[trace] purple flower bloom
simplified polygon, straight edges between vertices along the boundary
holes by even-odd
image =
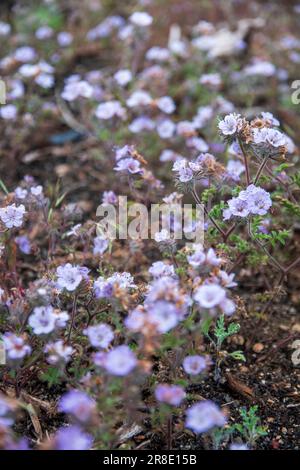
[[[73,266],[69,263],[58,267],[56,271],[57,277],[58,275],[57,284],[58,288],[61,290],[65,289],[69,291],[74,291],[79,285],[83,279],[83,274],[80,266]]]
[[[123,108],[120,102],[116,100],[112,100],[114,101],[108,101],[104,103],[99,104],[95,112],[96,117],[99,119],[107,120],[112,118],[116,116],[116,117],[125,118],[126,112],[125,108]]]
[[[106,354],[104,362],[104,365],[107,372],[113,375],[120,376],[126,376],[135,368],[137,364],[137,360],[135,355],[128,346],[122,345],[113,349]]]
[[[174,304],[163,300],[159,300],[151,305],[148,309],[148,318],[149,322],[155,325],[159,333],[166,333],[177,325],[180,319],[179,315],[178,310]]]
[[[32,315],[30,315],[28,323],[33,329],[34,333],[38,335],[43,334],[48,334],[52,332],[55,328],[56,322],[56,318],[53,313],[53,309],[50,305],[48,306],[36,307]]]
[[[34,333],[38,335],[43,334],[48,334],[52,332],[56,328],[62,328],[66,326],[66,323],[69,318],[68,312],[62,312],[58,310],[54,310],[52,306],[48,304],[48,306],[35,307],[33,311],[29,318],[29,324],[33,329]]]
[[[31,250],[31,245],[29,240],[27,236],[18,236],[20,237],[16,237],[15,240],[20,250],[21,251],[25,254],[30,254]]]
[[[81,80],[77,80],[71,81],[67,83],[61,95],[63,99],[67,100],[68,101],[73,101],[78,98],[81,97],[87,98],[91,98],[93,94],[93,88],[87,81]]]
[[[72,390],[63,395],[59,402],[58,408],[60,412],[66,413],[71,415],[78,421],[82,423],[86,423],[90,421],[96,409],[96,402],[84,392],[77,390]]]
[[[152,99],[150,95],[146,92],[142,90],[138,90],[138,91],[133,92],[131,96],[127,99],[126,103],[129,108],[139,107],[146,106],[150,105],[152,103]]]
[[[13,411],[9,403],[4,397],[0,396],[0,427],[5,427],[10,426],[14,423],[14,419],[11,416],[12,411]]]
[[[204,371],[205,370],[207,366],[207,362],[205,357],[197,355],[193,355],[195,356],[188,356],[184,359],[183,363],[183,367],[186,373],[192,375],[197,375]]]
[[[60,428],[57,432],[55,436],[55,450],[88,450],[92,447],[93,440],[92,436],[82,431],[80,427],[76,426],[69,426],[71,427]]]
[[[225,300],[226,294],[225,290],[221,286],[217,284],[206,284],[208,285],[203,285],[198,288],[194,294],[194,298],[198,303],[201,307],[209,309],[217,306],[221,304]]]
[[[96,255],[103,255],[106,250],[107,250],[109,245],[109,241],[108,239],[101,236],[97,236],[99,237],[94,238],[94,243],[93,254]]]
[[[120,171],[126,171],[132,174],[142,173],[142,170],[140,166],[140,162],[130,157],[131,158],[125,158],[119,161],[116,167],[114,167],[114,170],[119,172]]]
[[[73,41],[73,37],[71,33],[63,31],[57,34],[57,41],[60,46],[62,47],[66,47],[70,45]]]
[[[235,198],[233,198],[228,201],[229,210],[231,214],[232,215],[242,217],[246,217],[248,216],[250,212],[249,205],[248,201],[239,197]]]
[[[263,189],[263,188],[258,187],[253,190],[249,199],[249,204],[250,210],[252,214],[263,215],[267,213],[269,209],[272,205],[272,201],[270,196],[268,192]],[[249,186],[247,190],[250,188]]]
[[[250,450],[246,444],[240,443],[232,443],[229,448],[229,450],[236,451],[234,450],[239,451],[245,451]]]
[[[48,353],[47,361],[49,364],[54,365],[61,363],[67,363],[70,361],[71,357],[75,350],[70,346],[65,345],[62,340],[57,340],[59,341],[49,343],[45,346],[44,351],[47,355]]]
[[[224,135],[232,135],[236,133],[239,129],[240,123],[240,115],[234,114],[234,113],[226,116],[223,120],[219,122],[218,126],[221,131]]]
[[[18,206],[14,204],[13,204],[6,207],[0,209],[0,217],[2,221],[7,228],[19,227],[22,225],[23,221],[23,217],[25,213],[25,208],[22,204]]]
[[[176,277],[174,266],[172,265],[167,264],[161,261],[158,261],[153,263],[151,267],[149,268],[149,272],[154,278],[158,278],[166,276],[175,277]]]
[[[226,176],[236,182],[240,180],[240,175],[245,171],[245,167],[240,161],[236,160],[229,160],[229,161],[226,168]]]
[[[151,25],[153,21],[153,17],[146,12],[137,12],[139,11],[135,12],[129,17],[130,22],[139,27],[147,27]]]
[[[24,339],[21,337],[9,332],[8,332],[3,335],[4,345],[9,359],[14,360],[18,360],[23,359],[27,354],[28,356],[31,352],[31,347],[25,343]]]
[[[217,405],[212,402],[208,400],[206,400],[195,404],[187,410],[186,427],[193,430],[196,433],[201,433],[206,432],[213,428],[217,426],[222,428],[226,423],[226,419],[224,415]]]
[[[157,129],[158,135],[163,139],[167,139],[171,138],[174,134],[176,129],[176,125],[169,119],[164,119],[164,120],[159,123],[158,122]]]
[[[193,267],[196,268],[204,264],[206,260],[206,256],[204,252],[200,249],[196,251],[191,255],[187,256],[188,263]]]
[[[156,387],[155,392],[155,396],[157,400],[167,404],[175,406],[179,406],[184,398],[185,398],[186,394],[184,390],[181,386],[164,384],[160,384]]]
[[[188,168],[183,168],[179,170],[178,175],[180,181],[184,183],[192,180],[194,175],[192,169],[187,167]]]
[[[114,338],[114,334],[110,326],[102,323],[102,324],[91,326],[84,330],[84,334],[88,336],[91,345],[97,348],[102,348],[106,349],[112,341]]]
[[[112,191],[104,191],[103,193],[102,200],[102,204],[105,205],[111,205],[117,204],[118,200],[118,198],[116,194]]]
[[[112,297],[113,293],[113,283],[108,280],[106,280],[102,277],[99,277],[95,282],[94,280],[94,285],[93,287],[96,298],[108,298]]]

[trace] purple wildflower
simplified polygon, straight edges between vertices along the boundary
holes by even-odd
[[[62,398],[60,399],[58,407],[59,411],[64,413],[69,414],[78,421],[82,423],[86,423],[90,421],[94,414],[96,409],[96,402],[90,397],[85,393],[79,390],[71,390],[62,396]]]
[[[224,415],[217,405],[212,402],[208,400],[206,400],[195,404],[187,410],[186,427],[193,430],[196,433],[204,433],[217,426],[222,428],[226,423],[226,419]]]
[[[155,392],[155,396],[158,401],[174,406],[179,406],[184,398],[185,398],[186,394],[184,390],[181,386],[164,384],[160,384],[156,387]]]
[[[9,359],[14,360],[18,360],[23,359],[27,354],[28,356],[31,352],[31,347],[25,343],[24,339],[21,337],[9,332],[8,332],[3,335],[4,345]]]
[[[113,375],[120,376],[126,376],[135,368],[137,364],[137,360],[135,355],[128,346],[124,345],[116,347],[107,353],[105,357],[104,364],[105,368],[107,372]]]
[[[25,213],[25,208],[22,204],[18,206],[14,204],[11,205],[3,208],[0,208],[0,217],[6,228],[20,227],[22,225],[23,221],[23,217]]]
[[[92,436],[81,430],[81,428],[77,426],[69,426],[71,427],[60,428],[57,432],[55,436],[55,449],[63,451],[64,450],[88,450],[92,447],[93,440]]]
[[[102,324],[91,326],[84,330],[84,334],[88,336],[91,345],[97,348],[101,348],[106,349],[112,341],[114,338],[114,334],[110,326],[106,324],[102,323]]]
[[[197,355],[192,355],[194,356],[188,356],[184,359],[183,364],[184,371],[188,374],[193,375],[197,375],[204,371],[206,369],[207,365],[207,361],[205,357]]]

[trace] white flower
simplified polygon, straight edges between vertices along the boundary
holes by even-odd
[[[57,36],[57,40],[58,44],[62,47],[66,47],[70,45],[73,41],[73,37],[71,33],[62,31]]]
[[[163,229],[159,232],[156,232],[154,236],[155,241],[159,243],[164,241],[168,241],[170,239],[170,235],[168,231],[169,230]]]
[[[15,106],[11,104],[4,106],[0,107],[0,117],[6,120],[12,120],[16,119],[17,115],[17,110],[16,106]]]
[[[138,91],[133,92],[129,98],[127,99],[126,103],[129,108],[144,106],[148,106],[152,103],[152,99],[149,93],[146,92],[142,90],[138,90]]]
[[[163,139],[167,139],[171,138],[174,134],[175,132],[176,126],[171,120],[167,119],[165,119],[157,125],[157,131],[159,136]]]
[[[9,35],[9,34],[11,30],[11,26],[7,23],[0,21],[0,36],[5,36]]]
[[[29,318],[29,322],[28,320],[29,325],[33,328],[34,333],[38,335],[43,334],[48,334],[52,332],[55,328],[56,319],[53,313],[53,308],[50,306],[42,307],[36,307],[33,312],[33,314]]]
[[[72,354],[76,351],[70,346],[68,346],[64,344],[62,340],[57,340],[59,341],[49,343],[45,346],[44,351],[48,355],[47,360],[48,363],[54,365],[60,362],[68,363],[70,361]]]
[[[59,289],[63,290],[64,288],[70,291],[74,291],[79,285],[83,279],[83,275],[79,266],[73,266],[69,263],[58,267],[56,271],[58,277],[57,281],[57,285]]]
[[[26,211],[24,205],[17,206],[14,204],[11,205],[0,209],[0,218],[7,228],[19,227],[22,225],[23,221],[23,217]]]
[[[218,306],[221,302],[225,300],[226,296],[226,292],[222,287],[217,284],[206,284],[208,285],[203,285],[198,288],[195,293],[194,298],[199,305],[204,308],[210,309]]]
[[[147,13],[145,12],[134,12],[129,18],[130,22],[134,24],[136,26],[142,27],[146,27],[151,25],[153,21],[153,17]]]
[[[277,147],[284,146],[286,143],[286,136],[279,131],[274,129],[269,129],[266,139],[268,143],[270,143],[273,147]]]
[[[114,74],[114,78],[119,85],[122,86],[126,86],[132,79],[132,72],[128,69],[122,69],[120,70]]]
[[[223,120],[219,122],[218,126],[221,131],[224,135],[231,135],[236,133],[239,129],[239,125],[240,115],[238,115],[233,113],[228,115],[223,119]]]
[[[51,38],[53,35],[53,29],[50,27],[46,25],[44,25],[37,29],[35,35],[37,39],[43,40]]]
[[[174,112],[176,108],[175,104],[172,98],[168,96],[163,96],[156,101],[158,108],[163,112],[167,114],[170,114]]]
[[[98,119],[102,119],[107,120],[112,118],[115,116],[122,118],[124,118],[126,114],[126,112],[119,101],[115,100],[111,101],[108,101],[104,103],[99,104],[95,112],[95,114]]]
[[[87,81],[81,80],[76,79],[75,81],[69,81],[64,88],[64,89],[61,95],[63,99],[67,100],[68,101],[73,101],[79,97],[90,98],[92,97],[93,93],[93,88]]]

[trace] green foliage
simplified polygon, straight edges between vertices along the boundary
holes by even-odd
[[[61,381],[62,376],[61,372],[58,368],[54,367],[48,367],[48,368],[41,376],[41,380],[47,383],[48,388],[50,388],[54,386],[54,385],[58,385]]]
[[[258,439],[268,434],[267,433],[266,427],[260,425],[260,419],[257,415],[258,406],[256,405],[251,407],[248,411],[244,408],[240,409],[240,415],[242,419],[242,422],[232,426],[232,429],[242,435],[243,439],[251,446],[255,444]]]
[[[225,209],[226,205],[222,200],[219,204],[215,204],[213,208],[210,210],[209,215],[215,219],[219,219],[222,218],[222,214],[224,209]]]
[[[255,238],[263,241],[267,241],[273,246],[271,247],[275,247],[277,243],[279,243],[284,246],[286,242],[286,241],[290,236],[292,231],[288,230],[282,230],[276,231],[274,230],[267,234],[263,233],[259,233],[255,234]]]
[[[298,171],[293,175],[291,176],[293,177],[291,177],[294,184],[296,184],[300,189],[300,171]]]
[[[251,248],[249,242],[240,236],[236,234],[232,234],[229,238],[230,241],[233,242],[237,250],[241,253],[247,253],[250,249]]]
[[[236,323],[233,322],[229,324],[228,328],[225,327],[225,316],[223,315],[218,318],[214,331],[214,334],[217,339],[217,343],[218,349],[220,348],[226,338],[235,334],[240,330],[240,324]]]
[[[203,203],[207,203],[217,192],[217,188],[215,186],[211,186],[210,188],[204,190],[201,195],[201,202]]]

